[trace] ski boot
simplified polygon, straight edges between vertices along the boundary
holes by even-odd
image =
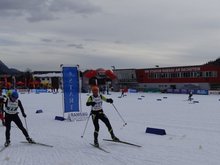
[[[8,147],[10,144],[10,140],[6,140],[6,142],[4,144],[5,147]]]
[[[114,141],[120,141],[119,138],[118,139],[115,135],[112,139]]]
[[[117,138],[114,134],[112,135],[111,136],[113,141],[120,141],[119,138]]]
[[[35,143],[30,137],[26,137],[26,140],[30,143]]]
[[[112,140],[115,141],[120,141],[119,138],[117,138],[114,134],[112,130],[110,132]]]
[[[99,144],[97,139],[94,140],[94,145],[95,147],[99,147]]]

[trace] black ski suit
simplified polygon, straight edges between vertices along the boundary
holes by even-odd
[[[86,104],[88,106],[92,106],[91,115],[92,115],[93,123],[95,128],[94,135],[94,140],[97,141],[98,141],[99,125],[99,119],[103,122],[104,122],[106,126],[108,129],[109,133],[110,133],[112,138],[116,137],[115,136],[113,132],[113,130],[108,118],[107,117],[104,113],[102,107],[102,101],[107,101],[105,102],[113,103],[113,101],[112,99],[108,99],[105,97],[101,95],[96,96],[96,97],[92,95],[92,96],[89,97]]]
[[[22,132],[27,139],[29,136],[27,131],[24,127],[20,119],[18,114],[17,110],[19,107],[24,118],[26,118],[26,114],[24,113],[24,109],[20,100],[16,100],[17,107],[11,107],[9,104],[9,102],[13,102],[12,101],[9,97],[6,101],[5,106],[6,110],[5,108],[5,122],[6,130],[5,134],[6,138],[6,141],[10,141],[10,136],[11,124],[12,120]],[[14,111],[12,114],[11,111]]]
[[[1,95],[1,92],[0,95],[0,120],[2,120],[2,125],[5,125],[4,112],[4,96]]]

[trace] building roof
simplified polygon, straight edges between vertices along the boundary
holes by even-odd
[[[53,73],[55,72],[51,73],[39,74],[35,74],[32,76],[41,78],[44,77],[62,77],[62,74],[60,73]]]

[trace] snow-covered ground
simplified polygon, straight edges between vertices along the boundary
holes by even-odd
[[[72,122],[54,120],[55,116],[62,116],[62,94],[54,94],[48,93],[46,94],[20,94],[20,98],[26,111],[28,130],[30,135],[35,141],[53,145],[53,148],[35,145],[25,144],[20,142],[25,140],[23,135],[19,129],[13,124],[11,131],[11,145],[2,152],[0,152],[0,165],[104,165],[145,165],[218,165],[220,161],[219,153],[220,153],[220,106],[219,96],[215,95],[204,96],[196,95],[193,96],[194,100],[199,101],[199,103],[192,104],[187,101],[188,95],[172,94],[135,93],[129,94],[123,98],[117,98],[121,93],[112,93],[106,97],[113,97],[115,106],[128,124],[123,128],[123,122],[111,104],[104,103],[103,107],[106,114],[109,118],[115,133],[120,139],[141,145],[141,148],[115,143],[103,141],[102,138],[111,138],[104,124],[100,121],[100,131],[99,138],[100,146],[111,152],[106,153],[95,148],[90,145],[93,141],[93,125],[91,119],[90,120],[83,139],[81,137],[86,121]],[[167,135],[163,136],[145,133],[147,127],[160,128],[166,130]],[[5,128],[0,125],[0,144],[3,145],[5,140]],[[87,94],[82,94],[82,108],[84,112],[89,112],[90,108],[85,106]],[[43,113],[35,114],[37,109],[42,109]],[[25,125],[23,117],[21,117],[23,124]],[[161,102],[156,100],[161,98]]]

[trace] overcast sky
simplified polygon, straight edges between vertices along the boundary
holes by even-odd
[[[23,71],[29,68],[33,71],[38,70],[59,70],[60,64],[71,65],[79,64],[82,69],[100,68],[101,67],[109,69],[113,66],[116,68],[142,68],[155,67],[156,64],[162,67],[172,66],[199,65],[220,57],[220,0],[0,0],[0,58],[7,66],[16,68]]]

